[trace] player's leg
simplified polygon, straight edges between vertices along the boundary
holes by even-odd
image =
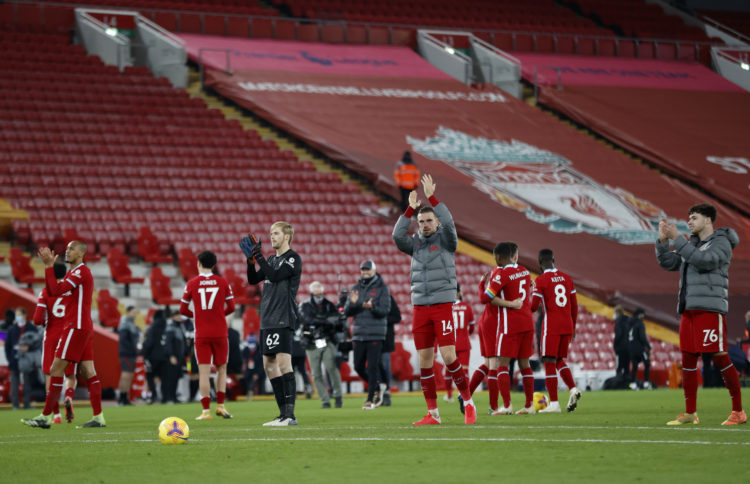
[[[86,381],[89,393],[89,399],[91,404],[93,416],[88,422],[84,423],[83,427],[105,427],[106,423],[102,411],[102,396],[101,398],[102,389],[101,382],[95,370],[93,359],[93,354],[88,354],[85,360],[80,363],[80,368],[81,374]]]
[[[446,393],[443,398],[445,402],[453,403],[453,381],[449,372],[446,365],[443,376],[445,385]]]
[[[682,355],[682,373],[683,391],[685,399],[685,412],[678,415],[674,420],[667,422],[667,425],[697,424],[699,421],[696,411],[697,407],[698,374],[697,367],[700,351],[697,347],[697,341],[694,334],[693,315],[693,311],[688,310],[682,313],[679,330],[680,348]]]
[[[227,369],[227,365],[225,362],[224,364],[217,366],[217,377],[216,381],[217,393],[216,392],[217,404],[216,415],[220,416],[226,419],[231,419],[232,415],[225,408],[226,391]]]
[[[730,358],[726,352],[718,352],[712,355],[713,360],[716,366],[720,371],[725,385],[729,392],[732,405],[732,410],[728,418],[721,425],[735,425],[744,423],[748,420],[742,406],[742,402],[739,375]]]
[[[263,364],[264,370],[271,384],[275,399],[276,402],[279,409],[279,415],[274,420],[262,424],[265,426],[274,425],[286,417],[283,415],[284,409],[284,392],[281,372],[276,358],[277,354],[263,354]]]
[[[290,425],[297,425],[297,421],[294,413],[295,409],[296,393],[296,381],[293,369],[291,353],[292,347],[292,332],[288,331],[289,334],[286,337],[288,344],[284,346],[289,352],[278,353],[276,358],[281,376],[283,387],[284,406],[283,413],[285,419],[279,422],[279,425],[285,426]]]
[[[517,360],[522,378],[522,384],[524,392],[525,400],[524,408],[516,412],[518,414],[535,414],[535,408],[533,403],[534,383],[533,371],[530,367],[529,358],[519,356]]]
[[[513,413],[512,405],[510,395],[510,375],[509,366],[511,358],[512,342],[513,337],[509,334],[499,334],[498,336],[495,354],[498,355],[498,360],[497,376],[500,395],[503,401],[503,405],[492,415],[509,415]]]
[[[472,395],[487,376],[489,371],[488,362],[489,358],[485,358],[485,362],[473,372],[470,381],[469,387]]]
[[[215,338],[210,341],[213,358],[213,362],[217,369],[216,384],[216,396],[217,404],[216,415],[220,416],[227,419],[232,418],[232,415],[225,409],[227,371],[228,353],[228,340],[225,338]]]
[[[434,331],[431,320],[429,318],[428,307],[424,306],[415,306],[413,315],[412,333],[419,360],[420,370],[420,382],[423,394],[429,413],[420,420],[412,423],[415,425],[425,425],[440,424],[440,418],[437,404],[436,383],[433,370],[435,337]]]
[[[71,362],[65,369],[65,381],[64,390],[65,394],[64,399],[65,417],[67,423],[71,423],[74,419],[75,413],[74,415],[73,401],[75,394],[75,390],[77,386],[78,363]]]

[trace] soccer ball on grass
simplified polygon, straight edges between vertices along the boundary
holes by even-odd
[[[540,392],[535,392],[533,395],[533,403],[536,410],[537,411],[547,408],[549,404],[549,399],[544,393]]]
[[[182,444],[186,443],[189,437],[189,428],[187,424],[183,419],[176,417],[168,417],[159,424],[158,431],[159,440],[160,440],[162,444]]]

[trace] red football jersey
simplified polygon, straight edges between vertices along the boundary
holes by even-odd
[[[536,311],[541,304],[544,309],[544,316],[541,329],[541,334],[573,334],[577,312],[577,300],[576,291],[571,277],[555,268],[546,270],[536,278],[531,310]]]
[[[76,329],[93,330],[93,322],[91,318],[91,309],[94,286],[93,277],[89,268],[82,263],[67,273],[62,281],[58,283],[54,274],[54,270],[51,266],[45,270],[46,291],[50,297],[59,297],[71,293],[62,301],[65,305],[64,317],[65,325],[71,325]]]
[[[180,312],[187,316],[194,317],[196,338],[226,338],[228,334],[226,316],[234,311],[234,297],[230,286],[224,277],[210,274],[201,274],[188,281],[182,298]],[[192,314],[188,308],[189,302],[193,301],[194,310]]]
[[[469,338],[469,327],[475,324],[473,312],[470,306],[465,301],[456,301],[452,307],[456,341],[456,351],[467,351],[471,350],[471,346]]]
[[[43,288],[39,295],[36,308],[33,319],[34,324],[45,325],[45,339],[53,338],[58,340],[62,333],[68,306],[71,304],[70,299],[71,293],[68,292],[58,297],[49,297],[46,288]]]
[[[508,301],[512,301],[522,297],[524,302],[520,309],[499,308],[502,314],[499,333],[508,334],[534,330],[531,311],[531,293],[533,285],[529,271],[524,267],[517,264],[513,264],[502,267],[495,268],[490,277],[485,293],[490,300],[496,297]]]

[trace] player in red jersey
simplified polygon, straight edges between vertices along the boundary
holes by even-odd
[[[62,390],[65,371],[70,363],[78,363],[82,375],[86,378],[94,418],[84,424],[83,427],[106,427],[101,407],[101,383],[94,368],[92,343],[93,323],[91,316],[91,306],[94,289],[93,277],[88,267],[82,263],[87,249],[85,243],[78,241],[71,241],[66,248],[65,260],[71,267],[61,283],[56,281],[53,266],[58,257],[48,248],[41,248],[38,254],[45,266],[45,280],[47,294],[52,297],[59,297],[70,291],[70,304],[66,305],[64,329],[58,344],[50,370],[50,385],[42,414],[32,419],[24,419],[24,423],[32,427],[49,428],[52,421],[52,413],[55,403],[59,400]]]
[[[486,377],[489,394],[489,411],[490,415],[497,410],[499,390],[498,385],[498,367],[497,338],[501,322],[501,315],[500,308],[517,309],[521,307],[523,301],[519,298],[515,301],[507,301],[497,298],[496,304],[490,304],[490,298],[485,294],[490,274],[486,272],[482,277],[479,284],[479,298],[485,305],[484,309],[478,324],[478,328],[481,354],[484,358],[484,362],[472,375],[470,382],[470,390],[472,394]]]
[[[502,242],[497,244],[493,251],[498,267],[493,271],[482,301],[500,307],[502,300],[511,301],[521,298],[522,304],[519,309],[500,309],[501,314],[496,353],[499,357],[498,372],[498,385],[503,401],[503,406],[491,415],[507,415],[513,413],[510,397],[510,377],[508,366],[511,359],[516,357],[522,375],[525,398],[525,406],[516,414],[532,414],[536,412],[532,402],[534,385],[533,374],[529,364],[529,359],[533,353],[533,337],[534,331],[530,303],[533,286],[529,271],[518,263],[518,245],[512,242]]]
[[[473,311],[470,305],[462,300],[461,286],[457,284],[456,299],[452,307],[456,345],[456,353],[458,360],[461,365],[465,375],[468,379],[468,372],[471,348],[471,343],[469,337],[474,331],[475,327],[475,323]],[[453,380],[449,371],[445,369],[445,380],[446,394],[443,399],[448,403],[453,403]]]
[[[541,304],[544,310],[544,315],[539,336],[541,354],[545,369],[545,381],[550,400],[550,405],[539,413],[560,413],[561,409],[558,400],[558,371],[570,393],[567,408],[568,413],[575,410],[581,395],[576,387],[572,374],[565,361],[567,356],[569,343],[574,339],[578,308],[576,290],[571,277],[555,268],[553,251],[549,249],[541,249],[538,257],[541,273],[536,279],[534,292],[532,298],[531,311],[535,313]]]
[[[71,305],[70,300],[71,293],[66,293],[58,297],[49,297],[45,287],[39,295],[33,319],[34,325],[45,325],[42,356],[42,371],[46,376],[46,388],[49,392],[50,382],[50,371],[56,349],[64,327],[66,308]],[[68,423],[72,422],[74,415],[72,405],[72,400],[76,385],[76,364],[68,365],[65,371],[65,397],[66,419]],[[63,262],[56,262],[53,266],[55,277],[58,282],[62,281],[67,271]],[[54,416],[52,424],[62,423],[58,400],[54,405],[53,412]]]
[[[201,395],[202,413],[195,420],[210,420],[210,372],[212,361],[217,371],[216,383],[217,415],[227,418],[232,418],[224,404],[226,393],[226,368],[228,357],[228,330],[226,317],[235,311],[234,297],[230,286],[225,278],[212,274],[218,260],[212,251],[204,251],[197,255],[199,275],[188,281],[181,300],[180,313],[184,316],[193,318],[195,322],[195,350],[199,371],[199,387]],[[189,305],[192,300],[194,311],[189,310]]]

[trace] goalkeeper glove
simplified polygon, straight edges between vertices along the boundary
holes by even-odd
[[[253,253],[253,247],[254,245],[251,240],[247,237],[243,237],[240,242],[239,245],[243,253],[248,259],[252,257]]]

